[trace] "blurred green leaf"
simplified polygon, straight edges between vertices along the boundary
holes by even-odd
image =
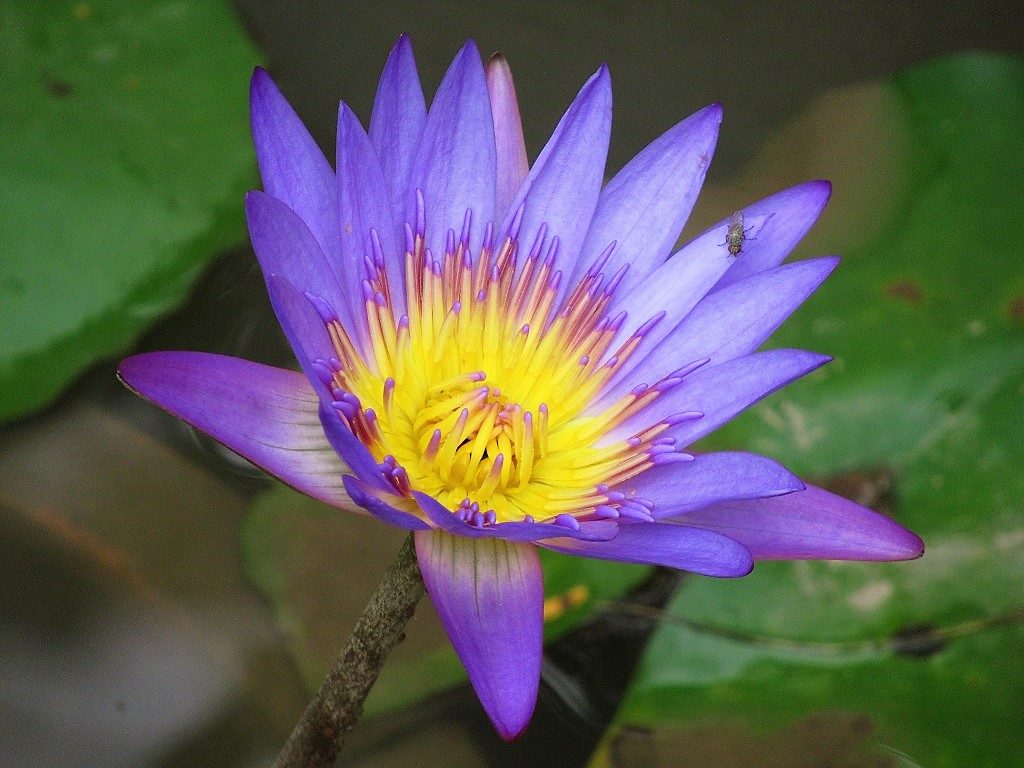
[[[879,86],[833,95],[812,109],[816,121],[798,121],[787,156],[787,133],[770,149],[768,159],[818,153],[817,167],[835,165],[843,174],[875,175],[884,166],[892,183],[861,187],[862,200],[848,199],[826,218],[814,244],[838,246],[847,258],[830,282],[774,337],[774,346],[800,346],[836,354],[836,361],[816,375],[783,391],[705,441],[706,448],[746,447],[777,458],[804,475],[893,478],[892,514],[922,535],[928,548],[922,561],[900,564],[762,563],[749,578],[733,582],[689,578],[669,606],[618,718],[619,726],[681,726],[726,720],[742,727],[777,728],[809,713],[841,710],[862,713],[874,724],[875,736],[930,768],[1010,765],[1018,761],[1024,676],[1018,661],[1024,649],[1024,471],[1024,289],[1020,237],[1024,229],[1024,152],[1024,62],[1001,57],[974,54],[924,64]],[[864,126],[869,135],[891,138],[888,146],[866,148],[861,162],[848,153]],[[843,132],[846,113],[859,133]]]
[[[216,0],[79,3],[18,1],[0,6],[0,91],[5,95],[0,106],[0,291],[5,330],[0,339],[0,421],[24,414],[48,401],[88,363],[126,348],[147,325],[182,299],[195,275],[215,252],[243,237],[242,193],[254,180],[254,164],[247,124],[247,80],[258,58],[225,3]]]

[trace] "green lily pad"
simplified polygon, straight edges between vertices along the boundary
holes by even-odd
[[[832,248],[847,255],[833,279],[774,337],[773,345],[819,349],[836,355],[836,361],[816,375],[775,395],[705,442],[708,448],[743,447],[774,456],[805,476],[875,475],[892,479],[891,514],[921,534],[928,548],[922,561],[898,564],[763,562],[748,579],[730,582],[690,578],[671,603],[617,719],[616,734],[641,726],[676,735],[727,724],[771,732],[815,713],[853,712],[867,718],[873,740],[891,747],[881,765],[1006,766],[1019,761],[1024,674],[1018,661],[1024,649],[1024,444],[1024,282],[1019,241],[1024,224],[1020,195],[1024,183],[1024,61],[972,54],[928,63],[884,83],[829,96],[771,145],[759,164],[786,163],[853,180],[861,198],[839,197],[804,255]],[[616,765],[611,735],[596,764]],[[865,146],[860,139],[864,132],[884,142]]]
[[[220,249],[243,238],[242,195],[254,182],[254,160],[247,124],[247,80],[258,57],[223,1],[146,0],[99,3],[43,3],[21,0],[0,7],[0,90],[5,94],[0,107],[0,305],[4,307],[4,332],[0,338],[0,421],[21,415],[44,404],[91,362],[124,349],[155,319],[179,302],[205,262]]]
[[[281,485],[257,497],[241,534],[248,577],[270,602],[308,689],[316,690],[341,650],[366,603],[401,544],[405,533],[361,514],[334,509]],[[382,714],[417,702],[429,695],[465,681],[465,674],[427,597],[420,603],[404,639],[388,660],[366,704],[367,715]],[[609,600],[619,596],[646,576],[650,569],[541,552],[545,573],[547,640],[563,634]]]

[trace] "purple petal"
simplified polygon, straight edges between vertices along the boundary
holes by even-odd
[[[529,171],[529,166],[518,103],[511,71],[506,59],[500,54],[494,54],[485,66],[486,81],[490,97],[496,144],[496,172],[495,218],[501,220],[508,214],[511,203]]]
[[[469,40],[458,54],[442,80],[429,111],[421,142],[412,172],[406,220],[416,222],[417,190],[422,192],[426,218],[426,245],[437,259],[443,253],[448,230],[460,235],[467,210],[472,210],[471,243],[479,244],[486,224],[493,219],[496,164],[495,138],[488,93],[482,64],[475,44]]]
[[[307,379],[323,403],[329,403],[332,398],[325,381],[320,377],[314,363],[331,359],[335,353],[324,323],[307,298],[285,279],[278,275],[268,275],[267,280],[268,292],[273,307],[283,330]]]
[[[722,117],[722,106],[714,103],[687,118],[660,136],[625,166],[602,191],[576,267],[572,285],[613,240],[618,244],[605,268],[605,275],[613,275],[622,264],[630,266],[617,289],[626,295],[668,256],[693,208],[713,154]]]
[[[575,539],[599,541],[611,539],[616,535],[619,528],[618,524],[611,520],[580,521],[578,529],[552,523],[524,522],[505,522],[479,527],[472,526],[459,519],[449,510],[428,494],[413,492],[420,508],[437,527],[455,535],[470,538],[500,538],[512,541],[526,542],[549,538],[571,537]]]
[[[743,209],[744,225],[754,230],[743,245],[732,266],[716,287],[716,291],[746,276],[778,266],[786,258],[815,222],[827,203],[832,190],[829,181],[817,180],[803,183],[777,193]],[[723,243],[728,226],[727,218],[710,230],[717,233],[718,242]]]
[[[252,244],[265,277],[276,274],[288,281],[301,293],[309,292],[323,299],[336,310],[348,329],[359,328],[356,318],[366,318],[358,292],[342,290],[341,285],[352,284],[338,281],[342,274],[336,272],[326,256],[302,219],[282,201],[266,193],[256,191],[247,193],[245,200],[247,220]]]
[[[386,523],[398,527],[410,530],[428,530],[432,527],[423,520],[415,515],[401,510],[393,506],[402,498],[376,489],[359,479],[351,475],[345,475],[344,480],[344,485],[353,502],[364,508],[374,516]]]
[[[382,73],[370,121],[369,138],[378,157],[392,203],[393,217],[396,222],[404,223],[409,192],[411,172],[426,120],[426,107],[409,37],[403,34],[395,44]]]
[[[369,487],[389,493],[396,489],[385,480],[378,463],[363,443],[356,437],[337,412],[328,405],[321,404],[319,411],[319,419],[327,439],[341,457],[350,468],[350,472]]]
[[[829,361],[830,357],[802,350],[780,349],[761,352],[734,359],[715,366],[705,366],[688,375],[677,385],[661,395],[651,405],[609,432],[602,441],[602,446],[627,438],[646,426],[657,423],[675,414],[697,411],[704,414],[702,418],[682,421],[666,431],[665,435],[675,438],[679,447],[683,448],[721,426],[739,413],[773,392]]]
[[[351,295],[359,296],[361,292],[357,290],[366,274],[363,264],[366,257],[374,258],[374,249],[369,247],[371,230],[375,233],[379,242],[394,306],[402,313],[405,304],[404,281],[404,247],[400,247],[403,222],[395,215],[381,163],[367,135],[355,115],[345,104],[340,103],[337,130],[337,188],[341,254],[348,278],[344,284],[349,286]]]
[[[501,231],[506,234],[522,205],[523,213],[518,238],[525,251],[532,246],[542,226],[546,224],[548,240],[556,236],[560,243],[552,271],[573,272],[578,254],[590,224],[600,193],[610,136],[612,102],[610,76],[606,66],[602,66],[583,87],[564,115],[527,176],[512,204]],[[562,280],[563,291],[568,281]]]
[[[533,713],[539,685],[543,634],[543,589],[541,568],[534,546],[495,539],[465,539],[439,531],[415,533],[416,550],[424,582],[442,622],[486,712],[503,738],[512,740],[525,729]]]
[[[647,523],[623,524],[615,539],[605,542],[586,542],[567,539],[559,541],[550,540],[539,543],[545,548],[564,553],[620,562],[660,565],[718,577],[739,577],[747,575],[753,569],[753,560],[746,547],[726,536],[712,531],[671,524]]]
[[[323,252],[332,261],[338,257],[338,226],[334,173],[319,147],[264,69],[257,67],[253,74],[250,90],[251,122],[255,148],[265,191],[282,201],[298,215],[309,228]]]
[[[815,291],[839,263],[838,257],[827,257],[796,262],[758,273],[705,296],[664,339],[660,346],[641,360],[636,355],[617,372],[602,398],[602,402],[614,402],[639,381],[654,382],[669,374],[686,362],[706,358],[713,365],[753,352]]]
[[[830,559],[883,561],[912,559],[923,555],[924,545],[919,537],[885,516],[815,486],[809,486],[803,491],[775,498],[721,503],[686,514],[674,522],[718,531],[743,543],[757,559]]]
[[[302,374],[225,356],[196,352],[156,352],[132,356],[122,361],[118,370],[119,377],[129,388],[200,430],[297,490],[334,506],[352,509],[352,503],[344,491],[343,476],[349,471],[326,439],[317,417],[318,399]]]
[[[803,490],[805,486],[801,480],[776,461],[756,454],[740,452],[721,452],[697,455],[693,461],[656,466],[615,489],[627,494],[639,496],[654,503],[651,515],[657,519],[673,516],[723,501],[777,496]]]

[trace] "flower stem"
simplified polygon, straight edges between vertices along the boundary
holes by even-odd
[[[312,702],[307,707],[274,764],[274,768],[326,768],[333,765],[349,731],[361,717],[364,701],[376,679],[390,650],[404,638],[404,630],[425,590],[417,562],[413,537],[410,533],[360,617],[341,656],[335,663]]]

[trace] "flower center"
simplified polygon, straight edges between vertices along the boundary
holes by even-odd
[[[409,496],[413,489],[430,495],[464,518],[481,524],[528,519],[547,520],[567,515],[577,518],[619,516],[649,517],[644,506],[608,489],[661,461],[689,459],[663,433],[671,424],[663,422],[611,440],[607,434],[643,409],[660,393],[657,387],[639,387],[597,413],[590,404],[638,344],[650,323],[621,343],[615,355],[607,355],[624,319],[605,316],[611,296],[624,270],[607,279],[600,272],[611,248],[564,298],[560,298],[561,273],[553,269],[559,241],[540,235],[517,269],[519,243],[514,230],[499,248],[492,247],[493,231],[489,226],[481,249],[474,259],[465,234],[458,242],[450,231],[444,255],[436,261],[425,247],[422,233],[408,230],[404,263],[405,313],[394,307],[382,253],[368,261],[369,278],[364,285],[366,326],[352,330],[358,345],[337,319],[323,312],[338,359],[319,363],[336,398],[335,407],[376,458],[399,494]],[[409,512],[417,509],[409,497]]]
[[[425,479],[431,475],[450,489],[464,490],[468,496],[489,499],[495,492],[521,488],[530,481],[537,459],[542,459],[547,450],[547,407],[541,404],[537,416],[504,397],[501,388],[482,384],[487,376],[480,371],[456,377],[428,391],[423,406],[412,422],[417,444],[422,446],[422,457],[419,463]]]

